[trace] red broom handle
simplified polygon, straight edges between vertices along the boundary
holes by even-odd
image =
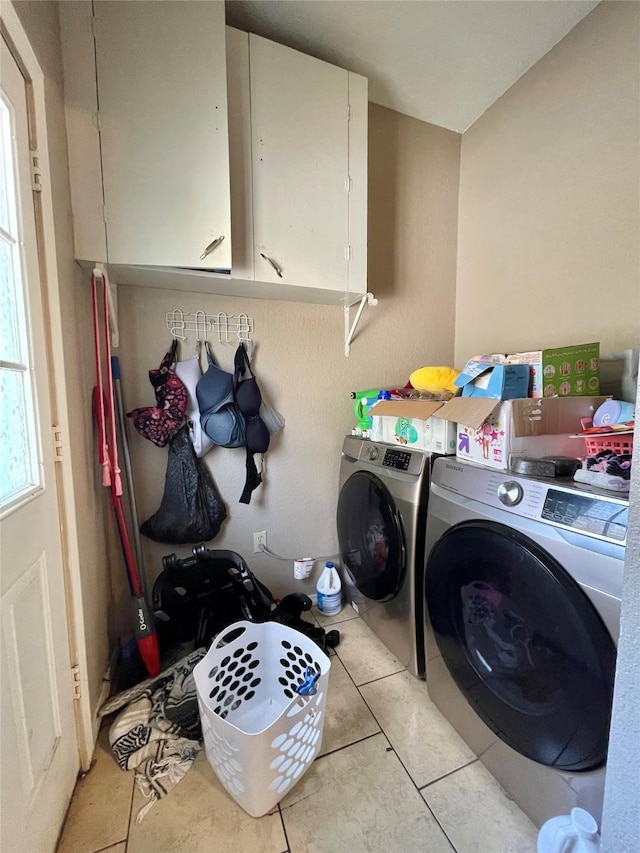
[[[102,401],[103,395],[103,386],[100,339],[100,331],[98,309],[97,283],[95,273],[91,276],[92,287],[93,321],[96,379],[100,403],[97,407],[98,431],[98,450],[99,462],[102,467],[102,483],[104,487],[111,486],[110,461],[106,438],[106,430],[104,408]]]

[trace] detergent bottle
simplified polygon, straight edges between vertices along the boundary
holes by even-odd
[[[368,431],[371,427],[371,419],[368,413],[371,406],[377,401],[381,389],[373,389],[369,390],[351,392],[351,397],[355,399],[354,410],[358,428],[361,432]]]
[[[538,836],[537,847],[537,853],[597,853],[600,849],[600,838],[596,821],[590,813],[583,809],[577,807],[572,810],[570,815],[561,815],[550,819],[541,828]]]
[[[327,562],[317,583],[317,606],[319,611],[325,615],[334,615],[340,612],[342,608],[341,580],[333,562]]]

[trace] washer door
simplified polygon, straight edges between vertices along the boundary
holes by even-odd
[[[469,522],[452,527],[433,547],[426,565],[426,603],[436,641],[448,670],[471,706],[493,732],[516,751],[540,763],[564,770],[578,771],[596,768],[606,760],[616,654],[612,639],[590,600],[559,564],[529,538],[512,529],[496,523]]]
[[[363,471],[357,471],[344,483],[338,499],[337,520],[338,537],[341,557],[347,576],[346,580],[364,597],[378,601],[388,601],[396,596],[402,585],[405,569],[405,544],[399,513],[390,493],[382,481],[376,475]]]

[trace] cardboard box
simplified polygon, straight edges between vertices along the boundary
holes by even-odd
[[[559,396],[568,397],[599,394],[599,342],[537,351],[509,354],[505,357],[504,364],[529,364],[531,372],[531,381],[528,395],[535,398]]]
[[[456,425],[446,420],[436,420],[432,415],[444,405],[442,401],[404,400],[378,401],[369,411],[372,421],[370,436],[373,440],[395,445],[404,446],[441,454],[454,454],[456,441]]]
[[[512,459],[519,456],[538,458],[548,455],[582,456],[586,453],[585,442],[568,436],[576,432],[582,418],[592,417],[594,412],[608,398],[600,397],[549,398],[535,399],[528,398],[497,402],[489,399],[456,397],[439,408],[432,416],[436,419],[448,418],[456,421],[456,455],[461,458],[506,471]]]
[[[455,381],[455,385],[462,388],[462,396],[505,400],[520,398],[528,396],[530,368],[527,363],[501,364],[488,363],[484,361],[469,360]]]

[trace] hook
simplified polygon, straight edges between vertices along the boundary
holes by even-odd
[[[194,311],[195,323],[196,341],[200,343],[207,340],[207,334],[211,327],[211,325],[208,321],[205,312],[201,310],[199,310],[195,312]]]
[[[229,343],[228,315],[224,312],[220,312],[216,315],[214,315],[214,326],[217,324],[218,342],[223,342],[223,333],[224,335],[224,343]]]
[[[237,328],[237,339],[242,342],[247,342],[250,340],[251,326],[252,325],[247,314],[243,313],[238,315]]]
[[[184,312],[180,309],[174,309],[173,312],[167,312],[166,317],[167,325],[174,339],[186,340],[186,336],[184,333],[186,329],[186,326],[184,318]]]

